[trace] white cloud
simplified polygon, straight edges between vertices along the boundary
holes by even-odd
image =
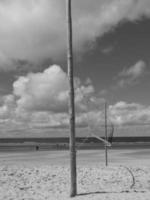
[[[141,60],[139,61],[133,66],[132,66],[128,69],[124,69],[119,75],[122,77],[132,77],[133,79],[137,78],[142,75],[145,70],[145,68],[146,66],[144,61]]]
[[[141,60],[139,61],[134,65],[127,69],[127,68],[120,72],[118,76],[119,79],[117,83],[117,86],[122,87],[124,87],[130,85],[136,84],[141,77],[145,74],[146,69],[146,65],[144,61]]]
[[[6,119],[15,121],[15,123],[22,122],[34,125],[38,123],[47,126],[66,126],[68,123],[68,77],[66,73],[57,65],[53,65],[47,69],[42,72],[34,73],[30,73],[25,76],[18,77],[18,78],[13,84],[13,93],[2,98],[1,102],[0,113],[0,119]],[[88,111],[96,109],[104,100],[95,96],[95,91],[92,82],[88,77],[83,84],[79,78],[75,77],[75,104],[77,115],[79,115]],[[80,123],[78,117],[77,118],[78,124]]]
[[[110,117],[112,122],[116,124],[120,125],[129,124],[127,125],[134,124],[150,124],[150,108],[149,106],[145,106],[135,103],[134,103],[119,102],[114,105],[111,105],[109,109]]]
[[[13,112],[15,107],[15,103],[14,96],[10,94],[11,95],[7,95],[3,97],[2,98],[2,106],[0,108],[0,119],[4,119],[2,120],[8,119],[12,117],[12,112]]]
[[[43,112],[36,112],[32,114],[32,117],[30,121],[30,127],[43,128],[61,128],[68,127],[69,122],[68,115],[67,113],[59,113]]]
[[[0,2],[0,22],[1,26],[0,31],[0,68],[4,70],[16,69],[17,60],[26,60],[30,63],[38,64],[46,59],[51,59],[55,60],[59,58],[63,55],[66,48],[66,28],[65,5],[65,0],[15,0],[4,0]],[[144,0],[141,1],[137,0],[91,0],[77,0],[73,2],[73,16],[74,38],[74,46],[75,50],[85,51],[84,46],[85,42],[92,43],[98,38],[115,27],[121,22],[125,20],[133,21],[138,20],[144,16],[149,17],[150,15],[150,0]]]
[[[13,95],[9,95],[4,97],[4,104],[0,108],[0,122],[3,126],[4,130],[4,124],[8,128],[13,131],[14,130],[23,127],[40,129],[38,128],[64,128],[68,127],[69,120],[67,112],[56,112],[49,110],[34,111],[34,112],[27,110],[19,108],[19,111]],[[128,103],[122,101],[108,107],[108,124],[112,123],[116,126],[133,125],[146,125],[150,124],[150,107],[135,103]],[[90,99],[93,100],[93,105],[91,100],[91,105],[88,104],[88,110],[81,112],[76,113],[76,123],[77,127],[89,127],[94,133],[98,133],[99,130],[103,131],[104,127],[104,101],[100,100],[91,96]],[[96,104],[97,101],[97,106]]]
[[[14,94],[18,97],[17,103],[18,109],[22,108],[23,109],[39,111],[50,110],[56,112],[63,112],[65,111],[67,106],[68,88],[68,80],[67,75],[59,66],[55,65],[53,65],[47,69],[43,72],[35,73],[31,73],[26,76],[22,77],[19,77],[17,81],[14,82],[13,86],[14,90]]]
[[[109,105],[108,108],[107,113],[108,113],[107,117],[108,123],[109,126],[112,122],[114,125],[115,126],[126,126],[135,125],[133,126],[140,125],[149,125],[150,123],[150,106],[146,106],[136,103],[129,103],[122,101],[120,102],[118,102],[113,105]],[[99,131],[103,130],[105,121],[104,123],[105,118],[104,113],[104,101],[103,103],[100,107],[99,105],[99,109],[94,110],[90,110],[85,113],[82,113],[79,117],[80,124],[82,123],[83,125],[88,126],[92,129],[91,130],[98,132],[96,131],[101,130]]]
[[[0,21],[1,25],[0,36],[0,44],[1,48],[0,50],[1,54],[5,56],[5,58],[9,58],[15,60],[24,60],[33,61],[37,63],[42,59],[48,58],[52,58],[60,55],[61,51],[65,46],[64,39],[65,41],[65,27],[61,25],[63,25],[65,21],[64,18],[64,14],[61,13],[65,11],[61,8],[61,4],[59,0],[54,1],[42,0],[34,1],[36,0],[29,0],[25,1],[21,0],[16,0],[12,1],[9,0],[5,1],[0,1],[0,17],[1,15]],[[9,65],[8,69],[12,69],[14,66]]]
[[[24,124],[28,127],[36,128],[45,127],[56,127],[67,127],[69,122],[68,117],[68,78],[66,73],[57,65],[53,65],[47,69],[42,72],[38,73],[30,73],[25,76],[18,77],[18,79],[14,82],[13,87],[13,93],[5,96],[1,98],[0,115],[0,123],[7,124],[14,128],[19,127]],[[76,76],[75,81],[75,91],[76,113],[76,119],[77,127],[85,127],[89,125],[95,131],[99,130],[104,123],[104,99],[98,97],[92,84],[92,82],[89,78],[83,82],[78,78]],[[112,122],[116,125],[137,124],[150,124],[150,107],[135,103],[118,102],[115,104],[109,106],[108,113],[108,123]],[[131,75],[139,74],[139,70],[135,71],[130,69],[125,73]]]
[[[54,65],[52,66],[42,72],[36,73],[30,73],[26,76],[19,77],[13,84],[14,91],[13,92],[17,99],[16,102],[18,110],[22,109],[30,111],[40,111],[63,112],[67,112],[68,102],[68,93],[69,87],[68,77],[66,73],[58,66]],[[91,82],[90,82],[86,80],[84,85],[83,83],[82,85],[80,78],[75,78],[75,101],[77,113],[78,112],[87,110],[87,106],[85,102],[85,98],[90,98],[94,92],[94,88]]]

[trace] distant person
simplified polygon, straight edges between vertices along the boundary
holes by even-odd
[[[36,151],[40,150],[39,149],[39,146],[37,144],[36,146]]]

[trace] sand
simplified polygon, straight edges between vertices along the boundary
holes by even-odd
[[[17,154],[1,154],[0,169],[0,199],[3,200],[56,200],[66,200],[73,199],[69,197],[70,189],[70,172],[68,158],[65,152],[46,152],[41,152],[37,153],[28,154],[24,153]],[[81,153],[78,162],[77,172],[78,194],[74,199],[81,200],[107,200],[150,200],[150,165],[143,160],[139,166],[133,159],[132,162],[128,162],[121,164],[118,162],[111,162],[107,168],[100,162],[96,162],[96,159],[90,160],[93,156],[93,151],[87,157],[87,151]],[[42,156],[53,158],[48,162],[43,159],[33,159],[33,156],[42,157]],[[84,162],[80,162],[81,160],[84,156]],[[65,162],[61,161],[65,160]]]
[[[98,166],[92,167],[83,167],[79,167],[77,171],[78,173],[78,196],[74,199],[89,199],[96,200],[101,199],[106,200],[129,199],[150,199],[150,168],[144,167],[137,167],[127,168],[124,166],[102,167]],[[19,165],[19,166],[14,165],[10,166],[5,165],[0,167],[0,200],[7,200],[21,200],[26,199],[43,200],[50,199],[48,200],[57,199],[69,199],[69,184],[70,180],[69,173],[69,168],[66,166],[46,166],[42,165],[41,167],[27,167]]]

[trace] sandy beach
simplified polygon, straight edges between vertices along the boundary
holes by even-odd
[[[121,200],[131,199],[138,200],[148,200],[150,195],[150,162],[148,159],[150,149],[143,149],[141,150],[114,150],[109,153],[109,167],[104,167],[104,153],[102,150],[82,151],[77,152],[77,165],[78,195],[73,199],[82,200],[90,199],[95,200]],[[3,200],[28,200],[55,200],[59,199],[66,200],[72,199],[69,197],[70,185],[69,153],[68,151],[54,151],[48,152],[22,152],[11,153],[7,152],[0,154],[0,199]]]

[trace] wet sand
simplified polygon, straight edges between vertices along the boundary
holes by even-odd
[[[28,151],[22,152],[24,151],[18,152],[0,152],[0,164],[14,164],[18,163],[23,164],[21,163],[28,164],[41,164],[52,164],[59,165],[63,164],[65,165],[69,165],[69,151],[65,150],[61,150],[63,151]],[[131,164],[145,165],[149,166],[150,164],[150,149],[148,148],[144,149],[140,148],[141,149],[109,149],[108,152],[108,160],[111,165],[118,165],[122,164],[129,165],[127,164],[133,165]],[[78,150],[77,153],[77,163],[82,165],[87,164],[92,165],[99,164],[103,165],[105,160],[105,158],[104,149],[101,149],[97,150]]]

